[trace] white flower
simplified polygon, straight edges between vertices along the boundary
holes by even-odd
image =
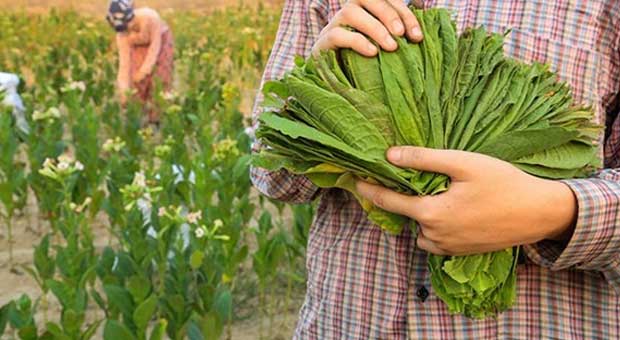
[[[104,143],[102,147],[103,151],[108,152],[115,151],[113,152],[118,152],[125,147],[126,143],[119,137],[117,137],[113,139],[107,139]]]
[[[144,188],[146,187],[146,178],[143,171],[141,171],[136,173],[135,173],[134,177],[133,184],[139,187]]]
[[[195,234],[196,238],[200,239],[201,238],[205,236],[205,231],[203,227],[199,227],[195,229]]]
[[[68,155],[66,154],[61,154],[57,159],[59,163],[73,163],[74,160]]]
[[[45,168],[49,168],[53,166],[54,164],[54,160],[50,159],[51,158],[46,158],[43,164],[44,169]]]
[[[69,84],[69,88],[73,90],[79,90],[83,92],[86,90],[86,86],[84,82],[82,81],[75,81]]]
[[[86,198],[82,204],[80,205],[74,204],[76,203],[71,202],[69,206],[71,209],[77,213],[82,213],[89,204],[92,203],[92,198],[90,197],[86,197]]]
[[[171,101],[175,99],[178,96],[176,92],[172,91],[164,91],[162,97],[166,100]]]
[[[32,115],[32,119],[35,121],[45,120],[44,119],[46,118],[44,114],[40,111],[39,110],[35,110]]]
[[[70,165],[69,163],[62,161],[60,163],[59,161],[57,168],[61,171],[65,171],[69,169]]]
[[[158,211],[158,215],[159,217],[163,217],[166,213],[166,209],[164,207],[160,207]]]
[[[114,140],[110,139],[107,139],[104,143],[102,147],[105,152],[108,152],[112,150],[114,144]]]
[[[49,115],[49,118],[56,118],[56,119],[61,117],[61,114],[59,109],[55,107],[53,107],[47,110],[46,114]]]
[[[76,161],[74,165],[75,169],[78,171],[82,171],[84,170],[84,166],[81,162],[77,161]]]
[[[32,119],[35,121],[40,121],[48,119],[55,119],[60,118],[61,114],[58,108],[54,107],[52,107],[47,110],[48,111],[42,112],[38,110],[35,110],[32,115]]]
[[[216,219],[214,222],[214,228],[219,229],[219,228],[223,227],[223,221],[220,219]]]
[[[65,93],[66,92],[78,90],[82,92],[84,92],[86,90],[86,86],[84,82],[82,81],[72,81],[72,82],[66,85],[61,88],[61,92]]]
[[[196,224],[202,217],[202,212],[200,211],[196,211],[198,212],[190,213],[187,216],[187,221],[192,224]]]

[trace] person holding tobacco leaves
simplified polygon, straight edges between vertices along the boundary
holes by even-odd
[[[620,150],[620,3],[615,0],[571,1],[471,0],[425,0],[411,3],[418,8],[442,7],[454,11],[458,30],[481,25],[494,32],[510,31],[506,38],[505,53],[524,62],[546,62],[571,86],[576,102],[593,106],[599,124],[608,127],[601,143],[605,168],[588,178],[553,181],[534,177],[501,160],[475,153],[404,146],[389,149],[386,156],[395,166],[445,174],[452,178],[449,190],[436,196],[416,197],[403,195],[362,181],[357,183],[357,191],[380,208],[407,216],[419,223],[417,238],[407,227],[400,235],[392,235],[372,224],[351,194],[338,189],[319,189],[305,177],[283,171],[273,172],[254,167],[250,171],[253,184],[266,196],[298,204],[320,199],[309,237],[307,252],[307,291],[294,339],[620,339]],[[416,20],[405,2],[399,0],[301,1],[287,0],[285,5],[276,41],[264,75],[264,81],[278,78],[293,67],[295,55],[307,56],[325,49],[350,48],[366,56],[377,55],[377,48],[369,39],[385,50],[392,51],[398,47],[392,36],[405,36],[414,43],[425,39]],[[425,254],[460,255],[488,252],[523,245],[524,256],[517,267],[517,300],[512,308],[494,318],[475,320],[459,315],[451,315],[443,303],[432,291]],[[260,114],[261,96],[256,101],[255,118]],[[255,142],[254,151],[261,150],[260,142]]]

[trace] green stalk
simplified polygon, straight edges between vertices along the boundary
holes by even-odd
[[[263,284],[261,284],[263,283],[259,284],[259,308],[260,312],[259,319],[259,339],[263,339],[264,329],[263,321],[263,317],[265,314],[265,294]]]
[[[275,305],[275,300],[273,297],[273,286],[275,285],[271,284],[269,290],[268,298],[269,300],[268,309],[269,329],[273,330],[273,324]]]
[[[14,267],[13,256],[13,232],[12,219],[12,215],[10,212],[6,217],[6,221],[8,233],[8,238],[9,258],[9,266],[11,271],[13,271]]]
[[[41,297],[41,306],[44,312],[43,316],[44,320],[44,324],[47,324],[49,318],[48,317],[49,305],[47,297],[47,292],[44,292]]]
[[[289,275],[287,279],[287,285],[285,297],[284,309],[285,313],[288,313],[290,305],[291,296],[292,292],[292,286],[293,284],[292,275]],[[291,262],[291,268],[293,268],[293,264]]]

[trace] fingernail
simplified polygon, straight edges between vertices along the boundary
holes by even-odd
[[[394,34],[402,34],[404,31],[404,27],[400,19],[397,19],[392,22],[392,30]]]
[[[400,161],[402,156],[402,150],[399,148],[390,148],[388,151],[388,159],[391,161]]]
[[[366,47],[367,50],[369,54],[373,54],[377,53],[377,50],[374,44],[370,43],[368,43]]]
[[[412,37],[419,40],[423,38],[423,35],[421,30],[420,27],[416,26],[411,31]]]
[[[386,44],[389,49],[395,49],[397,48],[397,44],[395,40],[390,36],[388,35],[385,39]]]

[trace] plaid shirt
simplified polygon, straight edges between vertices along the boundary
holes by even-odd
[[[413,1],[417,6],[449,8],[455,12],[459,30],[471,26],[483,25],[495,32],[511,31],[506,40],[505,53],[522,60],[548,62],[572,87],[576,101],[593,105],[596,109],[598,121],[607,125],[604,153],[606,168],[590,178],[564,181],[573,189],[578,201],[578,218],[574,234],[568,243],[542,242],[524,247],[527,258],[518,268],[518,299],[514,307],[493,319],[478,321],[449,313],[441,300],[434,294],[430,283],[425,252],[416,248],[414,239],[408,230],[396,237],[371,224],[352,196],[340,190],[319,190],[304,177],[292,175],[284,171],[270,173],[256,168],[251,170],[252,181],[261,192],[276,199],[299,203],[321,198],[310,233],[307,252],[307,293],[295,334],[295,339],[484,339],[620,339],[620,168],[620,149],[620,119],[616,119],[620,89],[620,1],[616,0],[527,0],[439,0],[434,1]],[[285,5],[276,42],[263,79],[276,79],[292,68],[294,55],[307,56],[320,31],[346,1],[328,0],[288,0]]]

